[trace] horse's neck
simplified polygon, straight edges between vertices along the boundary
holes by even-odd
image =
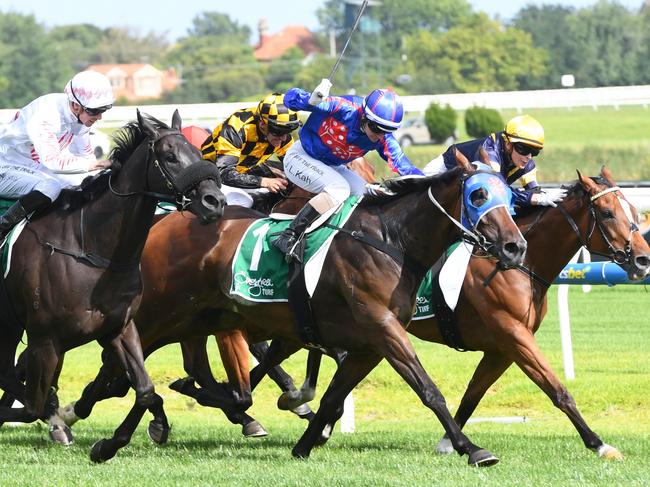
[[[546,214],[537,223],[531,232],[525,235],[528,243],[525,265],[549,282],[555,279],[582,245],[581,239],[572,228],[568,220],[559,209],[549,209]],[[567,212],[577,224],[581,237],[587,233],[588,217],[585,205],[577,200],[568,200],[563,204]]]
[[[83,230],[84,244],[87,250],[121,262],[131,262],[139,259],[154,217],[156,202],[153,198],[137,194],[146,189],[147,154],[146,147],[141,146],[134,153],[129,160],[111,180],[111,187],[95,200],[87,204],[83,209]],[[129,196],[119,196],[115,193],[123,195],[137,193]]]
[[[426,191],[404,196],[381,210],[386,216],[385,220],[393,223],[389,228],[389,232],[399,243],[405,254],[414,259],[425,267],[430,268],[445,250],[446,246],[450,244],[456,232],[455,227],[447,217],[433,204]],[[459,193],[448,190],[435,195],[437,201],[451,214],[455,205],[459,204],[460,198]]]

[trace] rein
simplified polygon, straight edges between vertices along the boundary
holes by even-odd
[[[598,217],[594,208],[593,202],[604,195],[613,192],[620,191],[620,187],[616,186],[606,189],[590,197],[589,204],[589,221],[585,233],[585,239],[581,234],[577,224],[574,219],[563,206],[560,202],[557,207],[560,211],[578,238],[579,241],[583,247],[588,248],[588,244],[592,237],[597,226],[601,236],[611,252],[608,254],[596,251],[590,250],[591,253],[597,255],[608,258],[618,264],[631,263],[631,237],[634,232],[639,230],[637,225],[632,222],[630,226],[630,237],[626,240],[626,245],[624,249],[617,249],[612,245],[611,240],[607,238],[602,222]],[[552,284],[524,265],[517,265],[515,268],[527,275],[548,289]],[[484,287],[487,287],[498,271],[505,269],[497,263],[494,270],[487,276],[483,283]],[[525,233],[524,238],[539,222],[549,209],[547,206],[538,216]]]

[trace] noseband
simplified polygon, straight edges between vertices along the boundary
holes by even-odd
[[[173,131],[157,136],[154,140],[149,140],[147,150],[147,166],[146,170],[147,178],[145,187],[149,187],[149,168],[151,164],[160,172],[164,183],[171,194],[161,193],[146,190],[127,193],[118,193],[112,186],[111,181],[113,173],[109,176],[109,187],[111,192],[116,196],[125,197],[140,195],[148,196],[164,202],[168,202],[174,204],[178,210],[183,210],[188,206],[191,200],[185,195],[202,181],[208,179],[218,180],[219,174],[218,170],[214,164],[202,159],[200,162],[193,163],[190,167],[185,168],[174,178],[163,164],[161,164],[156,156],[155,145],[164,138],[170,136],[182,135],[181,131]]]
[[[619,192],[621,187],[615,186],[606,189],[590,197],[589,206],[589,222],[585,234],[585,238],[583,238],[575,221],[568,213],[561,204],[557,206],[561,211],[584,247],[587,248],[596,228],[598,228],[601,237],[608,247],[609,254],[596,251],[589,251],[593,254],[608,258],[619,265],[624,264],[632,264],[631,241],[633,233],[639,231],[638,227],[634,222],[630,222],[630,232],[624,248],[618,249],[613,245],[611,241],[607,236],[602,220],[597,215],[593,202],[604,195],[613,192]],[[620,198],[617,194],[616,198]]]

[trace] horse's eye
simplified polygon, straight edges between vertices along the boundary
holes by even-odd
[[[488,196],[487,192],[484,188],[480,188],[473,191],[470,195],[470,201],[475,207],[479,207],[486,203]]]
[[[603,219],[614,219],[615,217],[613,211],[610,209],[604,209],[603,211],[602,209],[601,215]]]
[[[176,159],[173,153],[168,153],[165,155],[165,159],[166,161],[171,163],[176,161]]]

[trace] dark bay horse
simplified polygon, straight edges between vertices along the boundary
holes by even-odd
[[[4,335],[0,343],[0,385],[26,406],[21,408],[0,407],[0,423],[6,421],[31,422],[37,419],[51,420],[50,433],[61,443],[69,444],[72,440],[71,432],[54,414],[56,407],[50,400],[51,386],[57,382],[65,352],[96,339],[104,349],[104,353],[114,359],[127,374],[136,393],[137,403],[163,414],[162,402],[145,370],[139,338],[132,319],[140,303],[142,288],[140,260],[158,200],[171,201],[195,214],[197,223],[215,222],[223,214],[224,200],[216,167],[202,160],[199,151],[188,143],[180,133],[181,119],[176,110],[171,127],[138,112],[138,121],[127,124],[118,134],[117,145],[111,154],[113,169],[94,180],[84,192],[71,191],[62,199],[68,203],[58,203],[26,225],[12,249],[10,267],[3,284],[10,302],[0,311],[0,331]],[[27,346],[23,356],[25,371],[25,386],[19,381],[14,368],[16,348],[24,329],[27,335]]]
[[[345,225],[346,232],[335,237],[325,262],[323,274],[310,304],[325,347],[345,348],[348,352],[323,399],[318,412],[292,452],[296,457],[307,457],[320,438],[325,425],[335,423],[341,415],[344,398],[384,357],[418,394],[424,404],[435,412],[460,454],[469,454],[469,464],[488,466],[498,461],[491,453],[473,444],[459,431],[445,405],[444,399],[422,367],[404,330],[413,310],[418,286],[427,269],[458,234],[457,221],[461,213],[463,189],[477,173],[466,161],[462,166],[439,177],[395,179],[386,184],[396,194],[365,198]],[[215,226],[201,227],[192,219],[173,214],[163,219],[152,229],[143,257],[145,291],[136,322],[143,341],[152,349],[193,336],[208,336],[220,331],[239,330],[250,341],[280,337],[295,351],[303,346],[294,327],[289,307],[286,303],[245,303],[230,295],[232,260],[240,239],[246,230],[260,215],[250,210],[238,207],[227,207],[221,220]],[[526,244],[505,207],[499,206],[482,217],[476,228],[492,246],[492,251],[508,265],[522,262]],[[81,417],[86,417],[95,401],[108,396],[107,391],[120,379],[114,375],[118,367],[107,357],[97,378],[85,390],[73,410]],[[99,441],[90,453],[93,461],[103,461],[113,457],[121,447],[127,444],[143,412],[135,407],[112,438]],[[243,401],[250,405],[248,350],[242,339],[241,362],[231,365],[241,387],[237,392]],[[383,251],[350,238],[347,231],[362,233],[385,245]],[[491,198],[488,189],[483,188],[468,195],[477,206]],[[223,398],[223,405],[238,406],[230,394]]]
[[[446,343],[436,318],[412,321],[408,328],[409,332],[421,339],[463,349],[483,352],[483,357],[479,363],[455,415],[458,425],[464,426],[491,385],[514,363],[533,381],[570,420],[577,430],[586,447],[605,458],[621,458],[621,453],[617,449],[603,442],[589,427],[579,412],[574,399],[556,375],[534,338],[547,310],[547,291],[551,283],[582,245],[593,254],[604,256],[620,264],[626,271],[631,280],[643,279],[650,270],[650,248],[638,231],[636,209],[626,201],[607,169],[603,168],[600,178],[586,178],[578,173],[579,180],[568,189],[568,195],[558,208],[538,207],[525,216],[515,218],[529,244],[523,269],[495,272],[495,261],[479,256],[471,257],[456,309],[458,343]],[[312,371],[308,371],[309,378],[299,396],[292,392],[283,402],[288,406],[313,398],[315,382]],[[446,436],[438,445],[438,452],[450,454],[453,450]]]

